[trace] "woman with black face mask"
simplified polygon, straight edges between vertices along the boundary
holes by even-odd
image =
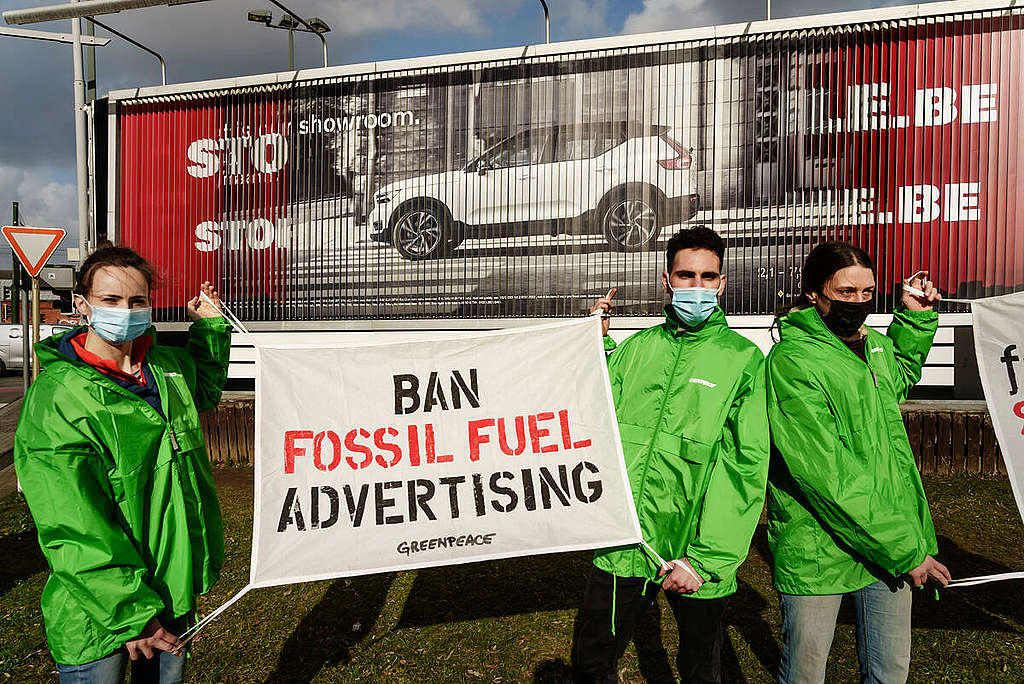
[[[863,325],[874,305],[875,275],[871,259],[862,249],[840,242],[819,244],[806,259],[802,274],[802,293],[792,307],[778,318],[780,338],[766,359],[767,396],[772,445],[768,492],[768,535],[773,557],[774,585],[780,593],[784,643],[779,680],[782,684],[823,682],[842,596],[851,595],[856,613],[857,646],[862,682],[903,683],[909,677],[911,586],[920,587],[931,577],[944,585],[950,580],[947,568],[935,560],[937,542],[925,496],[898,406],[918,380],[939,322],[933,306],[941,298],[926,276],[907,283],[924,292],[921,298],[905,293],[886,335]]]

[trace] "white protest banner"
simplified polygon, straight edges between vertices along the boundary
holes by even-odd
[[[974,339],[979,370],[986,401],[1019,510],[1024,517],[1024,417],[1024,292],[972,301]]]
[[[978,368],[987,405],[1019,512],[1024,519],[1024,420],[1024,336],[1024,291],[1012,294],[969,301],[972,306],[973,330]],[[949,587],[966,587],[997,581],[1024,578],[1024,572],[1010,572],[993,575],[953,579]]]
[[[336,344],[261,346],[257,348],[255,508],[250,586],[257,587],[379,572],[638,543],[641,535],[624,466],[597,318],[439,339],[340,347]]]

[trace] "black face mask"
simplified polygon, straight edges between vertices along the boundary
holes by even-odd
[[[831,304],[829,313],[821,316],[824,323],[834,334],[841,338],[849,338],[854,336],[865,321],[874,303],[870,300],[856,303],[839,300],[830,300]]]

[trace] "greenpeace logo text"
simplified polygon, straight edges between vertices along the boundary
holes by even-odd
[[[717,387],[717,384],[700,378],[691,377],[689,380],[690,383],[699,384],[711,388]]]
[[[485,545],[490,545],[496,533],[486,533],[488,534],[451,536],[421,540],[401,541],[396,548],[398,553],[408,556],[412,554],[438,549]]]

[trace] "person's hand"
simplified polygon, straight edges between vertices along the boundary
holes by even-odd
[[[659,577],[667,575],[662,584],[664,589],[682,594],[692,594],[698,591],[702,585],[703,581],[687,559],[672,561],[671,573],[664,568],[659,571]]]
[[[205,281],[200,288],[200,292],[205,294],[213,303],[215,307],[198,295],[187,303],[187,312],[190,319],[194,321],[203,318],[219,317],[223,314],[218,310],[221,306],[221,301],[218,293],[209,281]]]
[[[929,578],[933,578],[946,587],[952,578],[946,566],[939,562],[933,557],[928,555],[918,567],[908,572],[914,587],[920,587],[924,585]]]
[[[178,637],[164,629],[158,619],[154,617],[147,624],[142,633],[138,638],[128,641],[125,645],[131,660],[135,661],[142,657],[147,659],[152,658],[156,651],[163,651],[177,654],[180,658],[182,654],[179,650],[183,645]]]
[[[590,309],[590,313],[593,314],[599,310],[603,312],[602,319],[602,332],[603,336],[607,336],[610,324],[610,316],[614,305],[611,301],[618,288],[612,287],[604,297],[598,299]]]
[[[904,285],[908,285],[924,292],[923,296],[910,293],[904,288],[902,299],[902,303],[908,310],[917,311],[932,310],[936,303],[941,300],[941,295],[935,287],[933,282],[927,279],[928,271],[921,271],[910,278],[903,281]]]

